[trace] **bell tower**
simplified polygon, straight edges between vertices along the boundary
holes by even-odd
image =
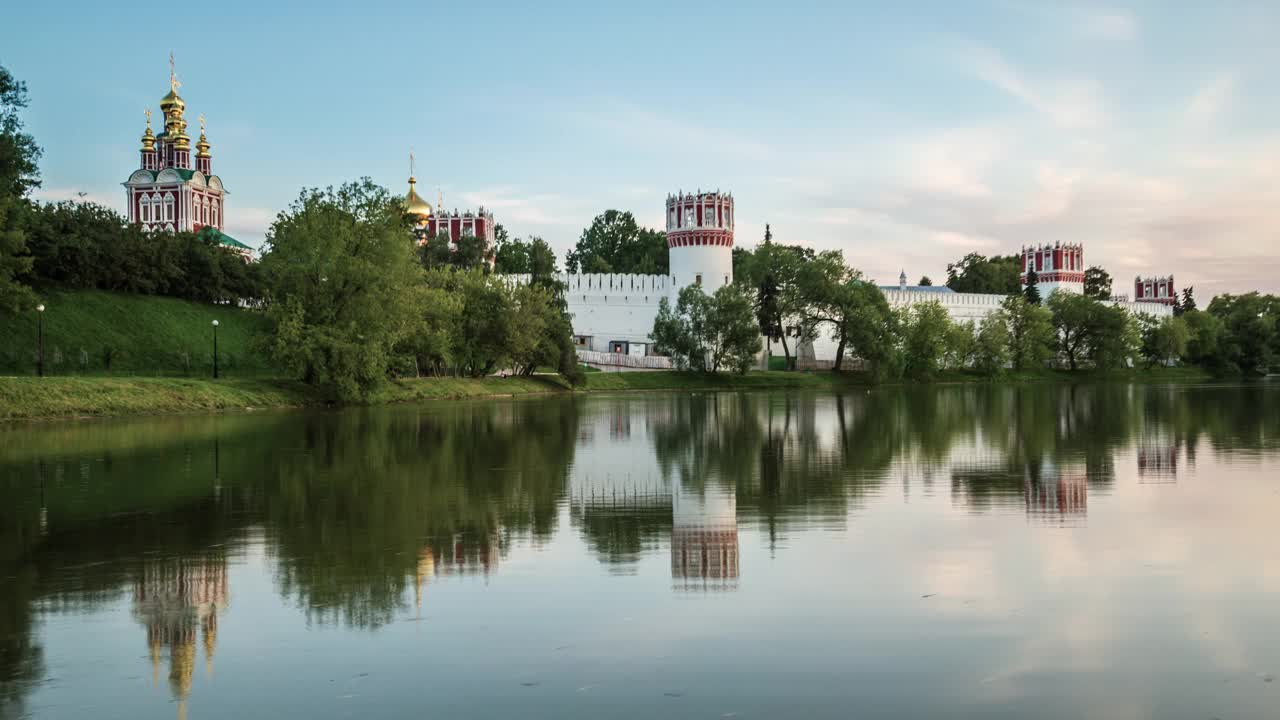
[[[719,192],[699,192],[692,194],[679,193],[668,196],[666,204],[666,228],[673,296],[686,286],[699,285],[708,295],[732,282],[732,260],[734,217],[734,202],[731,194]]]

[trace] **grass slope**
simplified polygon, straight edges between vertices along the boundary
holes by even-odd
[[[212,365],[212,320],[218,319],[219,369],[232,376],[276,374],[267,359],[253,350],[251,339],[265,328],[265,319],[260,313],[229,306],[203,304],[171,298],[81,290],[45,290],[40,293],[44,305],[45,369],[46,375],[209,375]],[[33,311],[19,315],[0,315],[0,373],[34,376],[37,339],[37,320]],[[114,354],[109,371],[105,366],[104,355],[108,349]]]
[[[199,412],[307,405],[319,402],[315,392],[300,383],[278,380],[230,379],[216,381],[200,379],[172,378],[43,377],[0,378],[0,420],[93,416],[109,416]]]

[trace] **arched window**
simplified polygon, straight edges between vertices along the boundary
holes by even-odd
[[[164,197],[164,213],[163,217],[166,222],[172,222],[174,219],[174,199],[172,193],[166,193]]]
[[[219,227],[219,204],[217,200],[214,200],[211,207],[211,224],[215,227]]]
[[[140,197],[138,205],[139,209],[138,221],[144,224],[151,222],[151,213],[150,198],[149,194],[144,193]]]

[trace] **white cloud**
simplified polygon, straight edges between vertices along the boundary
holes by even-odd
[[[1204,87],[1194,94],[1188,102],[1185,113],[1188,121],[1196,125],[1204,125],[1210,123],[1227,111],[1234,97],[1238,77],[1233,73],[1220,73]]]
[[[1080,29],[1087,35],[1095,37],[1118,40],[1127,40],[1136,37],[1138,26],[1136,19],[1127,12],[1111,10],[1089,10],[1081,12],[1079,24]]]
[[[60,202],[64,201],[89,202],[105,206],[124,213],[126,204],[122,202],[123,192],[109,194],[94,190],[85,190],[81,188],[55,187],[53,188],[40,188],[34,191],[33,198],[42,202]]]
[[[976,45],[969,45],[960,55],[961,60],[975,76],[1023,102],[1051,120],[1054,124],[1068,128],[1092,128],[1100,125],[1106,120],[1100,86],[1094,80],[1078,77],[1050,78],[1033,78],[1011,63],[996,50]]]

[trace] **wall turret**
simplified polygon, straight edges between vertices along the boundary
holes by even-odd
[[[673,294],[690,285],[699,285],[709,294],[732,282],[732,262],[734,215],[734,203],[732,195],[727,193],[698,191],[692,194],[679,193],[668,196],[666,203],[666,229]]]

